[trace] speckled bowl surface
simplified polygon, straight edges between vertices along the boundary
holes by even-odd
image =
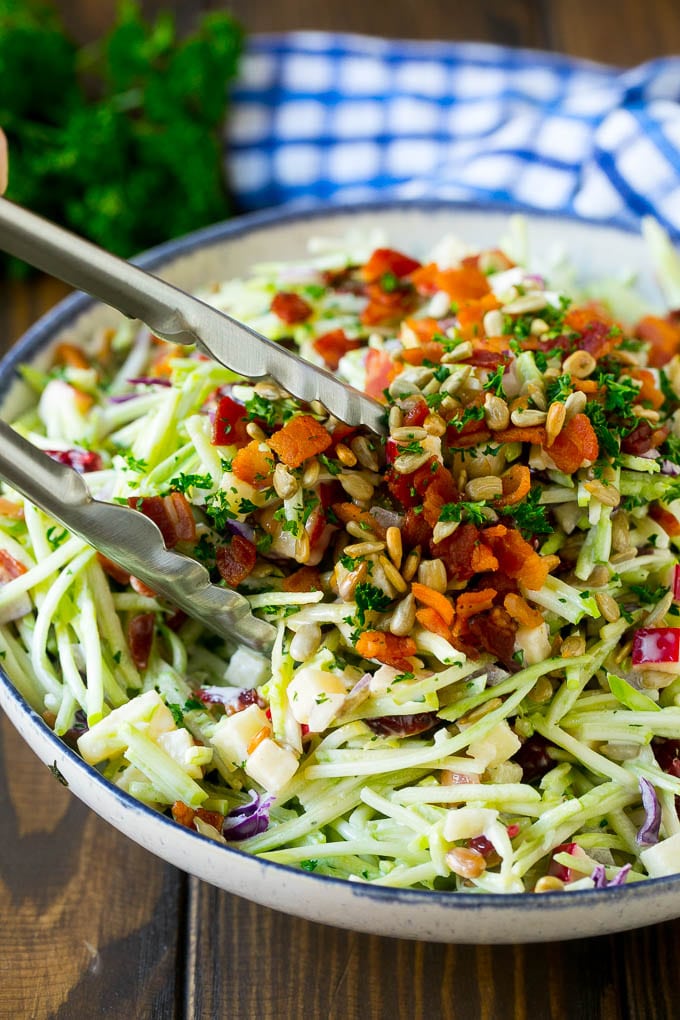
[[[680,916],[680,875],[611,889],[530,895],[455,894],[393,889],[346,882],[263,861],[235,849],[226,848],[155,813],[109,783],[59,740],[0,670],[0,706],[45,765],[57,768],[73,793],[114,826],[159,857],[221,888],[290,914],[354,930],[427,941],[482,943],[513,943],[569,939],[624,930]],[[256,262],[303,257],[310,235],[341,236],[349,230],[382,229],[392,245],[421,255],[443,235],[450,232],[479,247],[496,245],[507,231],[508,211],[498,208],[419,202],[355,207],[345,206],[314,212],[259,214],[220,224],[155,249],[141,258],[140,263],[188,289],[241,274]],[[640,238],[619,229],[583,221],[529,214],[531,249],[536,258],[568,251],[581,273],[591,273],[597,278],[627,270],[638,272],[640,289],[659,302]],[[36,323],[0,364],[0,414],[11,419],[30,397],[14,371],[21,362],[46,362],[51,347],[67,333],[75,341],[115,318],[115,314],[82,295],[73,295]]]

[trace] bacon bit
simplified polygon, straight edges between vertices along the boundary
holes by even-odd
[[[212,811],[202,808],[198,808],[195,812],[195,817],[199,818],[205,823],[210,825],[221,833],[225,817],[222,813],[216,811]]]
[[[396,636],[382,631],[365,631],[359,637],[355,646],[358,654],[367,659],[375,659],[383,663],[405,671],[410,671],[412,664],[409,657],[416,655],[416,643],[412,638]]]
[[[83,350],[79,346],[69,343],[64,342],[57,345],[55,352],[55,361],[59,364],[65,365],[72,368],[85,370],[91,368],[90,363]]]
[[[491,609],[497,592],[493,587],[477,591],[465,591],[456,598],[454,635],[465,633],[469,619],[478,614]]]
[[[269,726],[263,726],[252,738],[247,747],[247,754],[250,756],[264,739],[269,738],[271,731]]]
[[[291,419],[285,426],[273,434],[268,441],[269,445],[277,454],[286,466],[293,468],[299,467],[307,459],[325,451],[332,444],[331,436],[325,428],[310,415],[301,415]]]
[[[516,663],[513,658],[517,625],[502,606],[494,606],[489,612],[476,615],[469,623],[469,632],[471,645],[474,650],[481,648],[487,651],[511,669],[517,669]]]
[[[401,279],[413,273],[421,268],[421,263],[396,250],[385,248],[379,248],[374,251],[367,262],[360,271],[362,277],[366,282],[371,283],[378,281],[386,274],[391,273]]]
[[[495,441],[502,443],[512,443],[517,442],[530,444],[544,446],[546,442],[546,431],[542,426],[520,427],[512,426],[504,430],[497,431],[495,434]]]
[[[421,345],[427,344],[432,341],[435,336],[441,333],[441,328],[438,320],[432,317],[426,317],[418,319],[406,317],[404,324],[417,338]],[[436,344],[440,349],[440,355],[443,351],[441,344]]]
[[[499,567],[498,559],[494,555],[491,549],[485,543],[481,542],[476,543],[472,551],[471,564],[474,573],[493,572],[497,571]]]
[[[670,512],[656,503],[650,506],[649,512],[650,516],[663,528],[670,537],[677,537],[680,533],[680,523],[676,517]]]
[[[238,534],[234,534],[229,544],[218,547],[216,553],[216,565],[221,576],[230,587],[237,587],[251,572],[255,565],[257,557],[256,546],[246,538]]]
[[[457,315],[459,324],[459,329],[464,339],[469,340],[482,349],[488,349],[490,337],[484,337],[483,322],[484,316],[488,311],[497,309],[501,307],[501,303],[493,293],[488,293],[476,300],[467,301],[459,307]],[[497,337],[492,339],[503,339],[499,350],[507,349],[507,340]]]
[[[274,468],[274,460],[270,452],[260,449],[260,440],[251,440],[247,445],[239,449],[232,462],[232,473],[242,481],[246,482],[259,490],[267,488],[271,485]]]
[[[307,566],[303,566],[298,570],[286,577],[283,582],[283,590],[289,592],[305,592],[322,590],[321,578],[319,572],[315,567]]]
[[[448,598],[443,594],[428,586],[417,582],[412,582],[412,593],[416,600],[426,606],[435,610],[445,625],[448,627],[453,623],[454,615],[454,609],[452,604]]]
[[[520,625],[532,628],[543,625],[543,618],[541,613],[531,607],[521,595],[514,593],[509,593],[505,596],[503,604],[505,609],[511,617],[517,621]]]
[[[619,341],[619,334],[612,334],[613,320],[601,306],[595,303],[581,307],[569,309],[565,317],[565,325],[571,330],[581,335],[577,345],[579,349],[587,350],[597,361],[612,351]]]
[[[495,500],[495,507],[502,508],[513,505],[521,501],[530,491],[531,482],[529,469],[526,465],[515,464],[504,472],[501,478],[503,489],[503,495]]]
[[[172,806],[171,811],[174,821],[183,826],[189,828],[193,828],[193,820],[197,813],[194,809],[180,801],[176,801]]]
[[[385,402],[384,390],[388,389],[391,383],[399,373],[401,368],[386,351],[375,348],[368,348],[365,360],[366,379],[364,387],[366,394],[380,401]]]
[[[333,371],[337,370],[340,360],[347,352],[361,347],[365,341],[358,339],[351,339],[347,337],[343,329],[335,329],[316,338],[312,344],[313,348],[323,359],[329,369]]]
[[[466,425],[460,433],[455,429],[449,429],[446,434],[447,442],[452,449],[467,449],[487,442],[491,439],[492,433],[487,429],[482,428],[480,431],[467,431],[468,427],[474,425],[480,426],[478,422],[471,422]],[[495,433],[494,436],[498,436],[502,433]]]
[[[417,546],[428,546],[431,539],[433,530],[424,514],[416,514],[413,509],[407,509],[401,531],[402,533],[402,543],[405,549],[411,549]]]
[[[436,462],[437,470],[430,474],[430,483],[427,487],[423,499],[423,515],[428,523],[433,527],[438,523],[443,505],[458,500],[458,490],[450,470]]]
[[[153,598],[157,597],[157,593],[140,579],[134,576],[130,576],[130,585],[135,592],[143,596]]]
[[[247,420],[245,406],[226,394],[219,399],[213,421],[211,445],[229,445],[244,446],[251,440],[247,430]]]
[[[271,305],[271,311],[280,319],[287,324],[295,324],[306,321],[311,315],[313,311],[312,306],[300,296],[296,293],[280,291],[275,296]]]
[[[369,299],[368,303],[363,310],[360,317],[362,324],[369,326],[396,324],[412,311],[417,303],[417,295],[408,284],[400,284],[394,291],[386,292],[378,283],[366,285],[366,293]]]
[[[425,498],[430,488],[434,486],[435,491],[443,495],[448,492],[452,492],[452,499],[457,498],[457,491],[450,472],[439,463],[433,456],[423,465],[414,472],[409,474],[401,474],[388,467],[386,479],[391,494],[406,509],[419,505]]]
[[[333,428],[331,434],[332,444],[334,448],[338,443],[347,443],[348,439],[354,436],[357,431],[357,427],[347,425],[341,422],[337,422]],[[327,486],[331,483],[321,483]]]
[[[442,345],[436,341],[421,343],[418,347],[403,349],[399,355],[400,360],[405,363],[414,366],[419,366],[427,362],[434,364],[439,364],[444,351]]]
[[[151,651],[155,628],[155,613],[145,613],[136,615],[130,619],[127,629],[127,639],[133,661],[138,670],[143,671],[147,667]]]
[[[445,291],[452,301],[460,304],[477,300],[490,293],[490,288],[487,278],[476,266],[470,265],[450,269],[440,270],[435,264],[430,264],[411,274],[410,280],[420,292],[429,294],[439,291]]]
[[[505,369],[509,363],[509,359],[506,353],[501,353],[489,348],[485,341],[485,348],[476,348],[467,360],[468,363],[474,366],[488,369],[490,371],[494,371],[502,365]]]
[[[421,625],[427,630],[441,637],[445,640],[450,642],[452,639],[452,633],[450,628],[445,622],[441,615],[433,608],[427,607],[416,610],[416,618]]]
[[[549,452],[551,458],[559,470],[566,474],[573,474],[586,461],[595,461],[599,455],[599,444],[593,427],[589,419],[585,414],[579,413],[574,416],[564,427],[554,440]]]
[[[543,587],[548,574],[550,564],[537,554],[530,544],[521,535],[515,528],[507,528],[502,524],[483,530],[482,536],[491,548],[499,563],[499,569],[509,576],[516,579],[527,588],[531,590],[538,590]]]
[[[24,511],[22,506],[4,497],[0,497],[0,515],[15,520],[24,520]]]
[[[54,450],[45,450],[44,452],[52,459],[60,463],[70,467],[82,474],[100,470],[102,466],[101,458],[97,452],[89,451],[75,448],[66,451]]]
[[[371,530],[375,536],[381,540],[385,538],[386,530],[369,511],[364,510],[358,507],[354,503],[348,502],[332,503],[332,510],[338,518],[343,524],[353,522],[366,527],[367,535]]]
[[[447,576],[450,580],[461,581],[469,580],[475,572],[472,563],[472,554],[479,537],[478,529],[472,523],[462,523],[451,535],[439,542],[430,541],[430,550],[433,557],[442,559],[445,565]]]
[[[196,540],[196,528],[191,506],[184,493],[172,492],[168,496],[128,497],[128,505],[146,515],[159,527],[167,548],[172,548],[180,541],[192,542]]]
[[[648,362],[651,367],[663,367],[680,349],[680,324],[672,313],[666,318],[650,315],[643,317],[637,325],[634,332],[636,337],[650,344]]]
[[[645,369],[633,369],[629,371],[629,375],[634,379],[642,382],[638,398],[641,403],[646,403],[650,404],[652,408],[658,410],[664,404],[664,397],[662,393],[656,385],[656,379],[653,373]]]
[[[431,713],[419,713],[401,716],[393,715],[364,720],[365,724],[375,733],[381,736],[407,737],[428,731],[437,723],[437,713]]]
[[[12,556],[7,550],[0,549],[0,583],[5,584],[28,572],[26,566]]]
[[[641,420],[629,435],[622,439],[621,448],[623,452],[639,456],[661,445],[668,436],[670,429],[667,425],[654,430],[647,420]]]
[[[96,554],[100,565],[107,575],[120,584],[126,586],[130,583],[130,573],[126,571],[121,567],[106,557],[101,552]]]

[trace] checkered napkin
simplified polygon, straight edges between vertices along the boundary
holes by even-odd
[[[680,57],[654,60],[627,71],[550,54],[473,43],[447,44],[392,41],[357,36],[304,32],[252,38],[235,93],[227,140],[231,183],[241,208],[251,210],[285,203],[346,202],[389,197],[497,201],[633,225],[641,215],[652,213],[680,237]]]

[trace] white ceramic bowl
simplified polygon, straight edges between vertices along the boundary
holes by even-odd
[[[58,739],[0,671],[0,705],[44,764],[56,767],[77,796],[126,835],[160,857],[213,884],[257,902],[307,919],[377,934],[441,942],[512,943],[568,939],[623,930],[680,916],[680,876],[651,880],[619,888],[536,895],[470,895],[394,889],[350,883],[263,861],[237,850],[224,847],[153,812],[105,780]],[[392,245],[421,255],[445,233],[453,233],[480,247],[496,245],[507,229],[508,213],[503,210],[438,203],[340,208],[316,213],[255,215],[212,227],[148,252],[140,262],[188,289],[241,274],[255,262],[301,257],[309,235],[339,236],[349,229],[383,228]],[[529,215],[532,251],[548,254],[559,247],[571,253],[580,268],[602,278],[623,267],[639,271],[642,291],[655,292],[641,239],[623,231],[575,220]],[[112,319],[113,313],[82,295],[73,295],[38,322],[0,364],[0,410],[4,418],[14,417],[30,397],[13,370],[22,362],[46,362],[51,347],[67,333],[75,341]]]

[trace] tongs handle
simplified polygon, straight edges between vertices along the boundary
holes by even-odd
[[[220,311],[151,274],[5,199],[0,199],[0,247],[36,267],[94,296],[132,318],[140,319],[159,337],[180,344],[195,344],[204,352],[235,372],[249,379],[269,377],[277,381],[286,391],[304,401],[318,400],[335,416],[349,425],[363,425],[380,434],[386,433],[385,407],[323,369],[304,361],[295,354]]]
[[[155,523],[138,511],[122,505],[93,500],[82,476],[69,466],[58,463],[28,442],[5,422],[0,419],[0,475],[15,489],[82,539],[145,583],[152,589],[224,637],[238,640],[261,652],[269,652],[277,633],[271,625],[251,615],[248,600],[237,592],[211,584],[208,572],[204,566],[191,558],[166,548],[161,532]]]

